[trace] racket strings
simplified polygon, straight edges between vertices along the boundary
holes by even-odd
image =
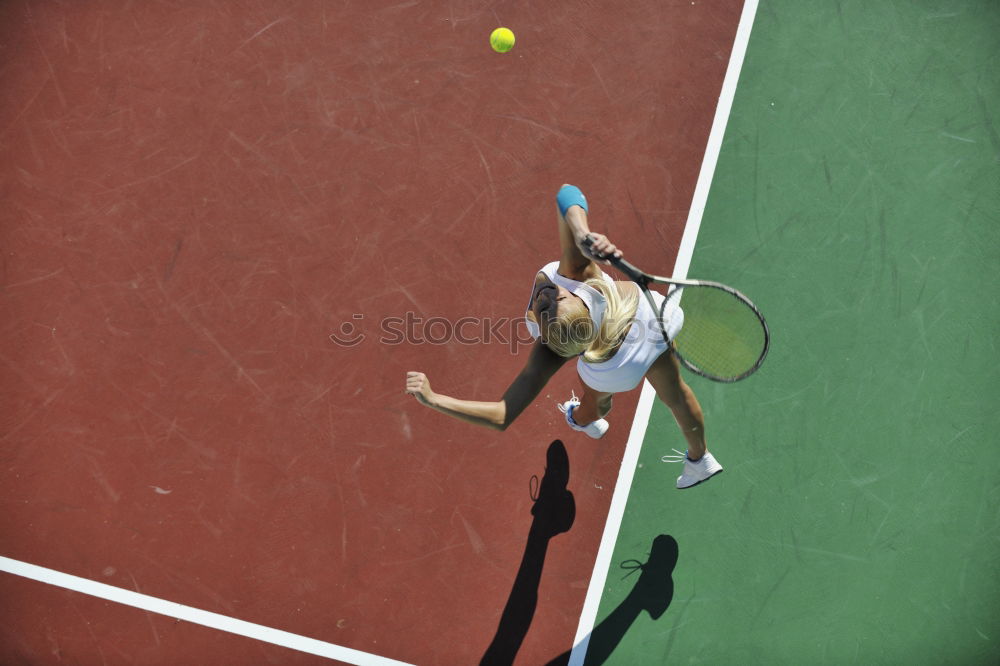
[[[693,370],[709,377],[726,381],[733,381],[747,375],[759,366],[767,349],[768,336],[763,320],[750,304],[735,294],[720,288],[708,286],[689,286],[674,290],[661,309],[660,316],[664,318],[668,300],[680,299],[684,315],[684,325],[672,342],[681,360]]]

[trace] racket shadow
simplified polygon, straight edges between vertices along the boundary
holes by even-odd
[[[672,536],[661,534],[653,540],[647,561],[629,560],[621,563],[621,568],[628,571],[627,577],[640,572],[633,588],[621,603],[602,621],[592,631],[586,640],[588,644],[585,662],[588,666],[604,664],[621,642],[635,621],[644,610],[654,620],[658,620],[668,609],[672,600],[674,588],[672,574],[679,556],[679,545]],[[561,666],[568,664],[571,653],[570,649],[549,662],[547,666]]]
[[[549,540],[557,535],[568,531],[574,523],[576,512],[574,495],[567,489],[569,474],[569,461],[566,449],[561,440],[554,440],[547,449],[545,474],[538,484],[536,495],[533,488],[532,523],[530,527],[524,553],[510,594],[504,609],[495,635],[480,662],[481,666],[508,664],[513,663],[533,620],[538,600],[538,590]]]

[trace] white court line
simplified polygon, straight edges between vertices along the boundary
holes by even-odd
[[[0,570],[15,575],[177,619],[307,653],[338,660],[359,666],[411,666],[402,662],[243,621],[201,610],[116,587],[0,556]]]
[[[644,381],[608,515],[569,662],[569,666],[582,666],[589,645],[612,557],[649,419],[655,393],[648,381]],[[683,279],[687,276],[735,94],[759,0],[746,0],[737,31],[707,146],[672,276]]]

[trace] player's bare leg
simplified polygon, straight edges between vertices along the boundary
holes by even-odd
[[[657,395],[670,409],[687,443],[689,460],[698,461],[707,450],[703,412],[695,395],[681,375],[678,361],[673,353],[665,353],[655,361],[646,375]]]
[[[686,383],[680,373],[679,363],[674,353],[665,353],[655,361],[646,375],[658,396],[670,409],[687,443],[687,454],[676,462],[684,461],[684,471],[677,481],[677,488],[689,488],[702,482],[722,471],[722,467],[707,450],[703,412],[694,393]]]

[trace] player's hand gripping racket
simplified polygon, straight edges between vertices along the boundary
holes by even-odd
[[[723,284],[709,281],[673,279],[645,273],[623,259],[616,257],[597,257],[606,260],[639,285],[645,297],[657,315],[657,321],[665,340],[670,343],[664,318],[683,297],[684,325],[672,342],[674,352],[685,367],[702,376],[719,382],[734,382],[747,377],[761,367],[769,348],[769,332],[765,319],[756,306],[742,292]],[[658,307],[650,292],[649,284],[671,285],[666,297]],[[588,237],[582,243],[589,248],[593,241]]]

